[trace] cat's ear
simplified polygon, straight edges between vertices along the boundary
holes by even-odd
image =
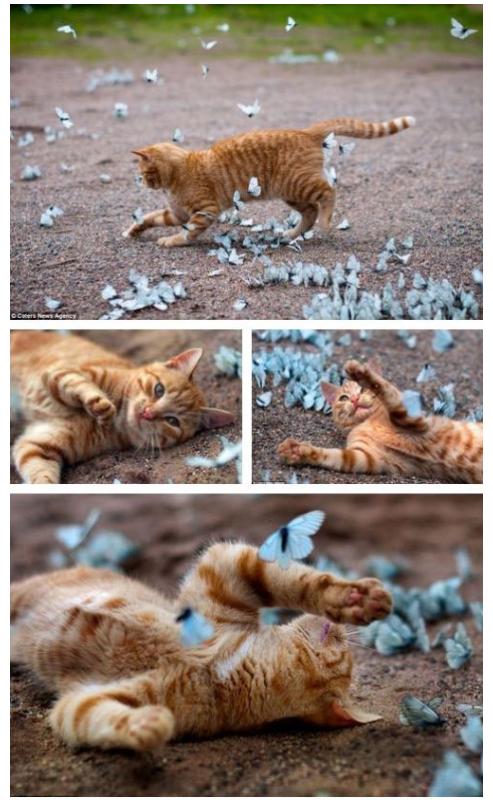
[[[148,149],[144,148],[142,149],[136,149],[131,151],[131,153],[136,155],[143,159],[144,161],[148,161],[151,159],[151,155]]]
[[[201,408],[201,421],[203,428],[208,430],[227,426],[235,422],[235,416],[228,411],[216,408]]]
[[[331,383],[322,380],[321,385],[321,389],[324,397],[331,406],[339,394],[340,390],[340,387]]]
[[[373,356],[366,362],[369,368],[380,376],[384,375],[383,374],[383,370],[382,365],[378,357]]]
[[[196,348],[185,351],[169,360],[165,364],[166,367],[177,370],[190,379],[198,363],[202,356],[203,352],[202,348]]]
[[[381,716],[367,712],[355,705],[347,699],[345,700],[334,700],[329,706],[304,718],[311,723],[327,727],[347,727],[358,724],[363,724],[373,722],[381,719]]]

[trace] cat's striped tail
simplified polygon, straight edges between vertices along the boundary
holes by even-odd
[[[386,122],[368,122],[352,118],[336,118],[317,123],[304,130],[307,132],[314,135],[319,138],[321,143],[330,134],[359,138],[377,138],[394,134],[415,125],[415,118],[411,116],[402,116]]]

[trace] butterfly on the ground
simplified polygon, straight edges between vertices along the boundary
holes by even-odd
[[[338,145],[339,155],[343,157],[348,156],[350,155],[355,148],[356,147],[356,143],[352,143],[340,144]]]
[[[437,329],[433,337],[432,346],[433,350],[439,353],[442,353],[453,348],[455,344],[454,337],[450,331],[442,329]]]
[[[285,26],[285,31],[289,32],[297,25],[296,21],[290,16],[288,16],[287,22]]]
[[[125,119],[128,115],[128,105],[122,102],[118,102],[114,104],[113,115],[118,119]]]
[[[176,128],[173,134],[172,141],[176,143],[183,143],[185,139],[184,135],[180,129]]]
[[[312,536],[320,529],[325,517],[325,512],[315,510],[297,517],[271,534],[261,546],[258,551],[259,557],[266,562],[277,562],[282,569],[287,569],[291,561],[307,557],[313,550]]]
[[[237,104],[238,108],[243,112],[250,118],[254,117],[260,111],[261,107],[257,98],[252,105],[246,105],[239,103]]]
[[[180,636],[182,644],[186,647],[194,647],[212,638],[214,631],[212,624],[202,615],[190,607],[186,607],[176,618],[176,622],[180,624]]]
[[[482,752],[483,744],[483,726],[482,719],[478,716],[474,715],[470,715],[467,720],[466,725],[461,728],[460,733],[461,738],[465,746],[472,752],[479,754]]]
[[[210,70],[210,69],[207,65],[203,64],[201,66],[201,70],[203,78],[205,79],[207,76]]]
[[[436,372],[433,366],[429,363],[425,363],[425,364],[419,373],[416,380],[418,383],[422,383],[430,381],[436,378]]]
[[[451,18],[451,28],[450,32],[453,37],[459,39],[465,39],[472,35],[472,34],[477,33],[477,29],[468,28],[462,25],[457,19]]]
[[[223,23],[218,25],[217,24],[216,28],[218,31],[226,33],[229,32],[230,28],[230,25],[227,23]]]
[[[443,724],[446,720],[436,711],[443,701],[441,698],[435,698],[426,703],[419,699],[411,695],[407,695],[401,699],[400,708],[400,713],[399,717],[402,724],[425,728],[431,725],[438,725]]]
[[[71,118],[69,113],[66,112],[59,107],[55,107],[55,111],[60,122],[65,128],[70,129],[74,124]]]
[[[433,797],[450,797],[448,798],[482,796],[482,786],[481,782],[470,767],[457,752],[450,750],[445,753],[441,766],[436,771],[431,785],[428,791],[428,796]]]
[[[445,640],[444,645],[447,662],[450,668],[455,669],[459,669],[470,660],[473,653],[473,647],[463,623],[459,622],[456,631],[452,637]]]
[[[59,32],[72,35],[75,40],[77,37],[76,31],[69,25],[62,25],[57,28],[57,32]]]
[[[259,197],[261,193],[261,188],[258,181],[257,177],[253,176],[250,180],[248,187],[248,194],[254,197]]]
[[[205,41],[201,39],[201,43],[202,47],[206,50],[210,50],[217,44],[217,40],[209,41]]]
[[[157,83],[158,77],[158,73],[157,69],[149,70],[151,69],[146,69],[143,75],[143,79],[147,82],[150,83]]]

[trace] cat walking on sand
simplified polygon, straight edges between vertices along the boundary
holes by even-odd
[[[377,579],[345,580],[294,562],[286,570],[261,560],[255,548],[241,544],[222,543],[211,546],[188,573],[175,602],[140,583],[110,571],[81,567],[36,576],[13,584],[11,592],[12,660],[31,668],[58,697],[49,717],[52,728],[67,744],[146,751],[187,735],[206,736],[231,731],[241,731],[293,716],[326,727],[368,722],[381,718],[361,710],[351,701],[352,659],[343,624],[363,625],[385,617],[391,610],[391,597]],[[183,647],[177,617],[190,608],[209,620],[214,629],[212,637],[194,648]],[[287,625],[265,626],[259,623],[259,609],[278,606],[305,612]]]
[[[11,334],[11,363],[12,385],[20,399],[22,412],[29,424],[13,446],[14,463],[23,480],[29,483],[59,483],[63,464],[72,465],[110,451],[132,448],[165,449],[188,440],[201,430],[225,426],[234,422],[234,415],[224,410],[207,407],[201,391],[193,381],[193,372],[202,355],[201,348],[191,349],[167,360],[139,366],[81,337],[73,335],[64,336],[54,332],[24,331]]]
[[[306,129],[255,131],[221,140],[206,150],[188,151],[174,143],[161,143],[132,151],[139,157],[139,168],[146,186],[167,192],[169,206],[149,213],[123,233],[125,237],[135,237],[151,227],[162,226],[182,226],[179,233],[158,239],[158,244],[167,248],[192,244],[216,220],[220,213],[232,207],[235,192],[242,201],[280,199],[300,213],[300,220],[293,228],[285,232],[283,239],[288,243],[313,227],[317,219],[321,228],[329,229],[335,201],[335,190],[324,173],[324,141],[329,134],[371,139],[394,134],[415,124],[414,117],[404,116],[387,122],[371,123],[349,118],[338,118],[318,123]],[[249,192],[251,179],[256,179],[255,194]]]
[[[481,423],[452,420],[443,416],[410,416],[403,402],[400,391],[382,376],[380,371],[370,363],[364,365],[351,359],[344,367],[348,378],[340,387],[326,382],[321,382],[322,392],[332,408],[332,414],[336,424],[347,433],[346,448],[324,448],[289,438],[279,445],[278,452],[282,460],[291,465],[310,465],[349,473],[386,474],[431,478],[447,482],[481,483],[483,474],[483,428]]]

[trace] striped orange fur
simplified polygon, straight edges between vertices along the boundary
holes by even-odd
[[[337,425],[348,432],[346,449],[323,448],[288,437],[278,448],[279,456],[289,464],[307,464],[344,472],[375,474],[379,473],[430,478],[452,482],[481,483],[483,475],[483,428],[481,423],[451,420],[443,416],[409,416],[401,398],[401,392],[383,377],[370,363],[365,365],[351,359],[344,367],[348,378],[340,387],[322,382],[322,389],[326,398],[332,406],[332,414]]]
[[[32,577],[11,585],[12,661],[29,666],[58,697],[49,717],[53,729],[67,744],[127,748],[143,752],[185,735],[205,736],[228,731],[240,731],[288,717],[298,717],[322,725],[329,726],[371,721],[380,717],[360,711],[350,700],[352,660],[342,623],[365,624],[388,615],[391,607],[390,595],[375,578],[347,581],[297,563],[285,570],[259,560],[256,548],[240,544],[215,544],[193,565],[174,602],[138,582],[109,571],[80,567]],[[187,606],[205,615],[214,626],[214,636],[201,646],[187,649],[181,643],[176,615]],[[301,610],[304,614],[283,626],[264,626],[259,623],[259,610],[267,604]]]
[[[256,177],[262,189],[258,200],[281,199],[302,215],[298,224],[283,235],[287,243],[312,228],[318,217],[319,225],[325,229],[329,228],[335,201],[335,192],[326,179],[323,168],[323,140],[332,132],[337,135],[368,139],[390,135],[414,125],[414,118],[408,116],[394,119],[388,122],[371,123],[349,118],[338,118],[318,123],[305,129],[256,131],[221,140],[208,149],[200,151],[188,151],[173,143],[161,143],[133,151],[139,158],[139,167],[145,183],[151,188],[166,191],[170,204],[168,208],[156,210],[144,216],[143,221],[133,225],[122,234],[133,237],[154,226],[181,226],[182,230],[177,234],[160,238],[158,244],[165,247],[183,246],[194,242],[216,219],[220,213],[233,205],[233,195],[238,190],[243,201],[255,200],[248,192],[250,178]]]
[[[202,354],[202,349],[192,349],[165,361],[139,366],[79,336],[64,336],[54,332],[24,331],[11,334],[11,369],[12,385],[21,398],[23,413],[29,424],[13,446],[13,454],[16,467],[23,480],[30,483],[59,483],[63,464],[77,463],[108,451],[132,448],[164,449],[188,440],[201,430],[224,426],[233,422],[234,416],[226,411],[206,406],[202,393],[193,381],[193,372]]]

